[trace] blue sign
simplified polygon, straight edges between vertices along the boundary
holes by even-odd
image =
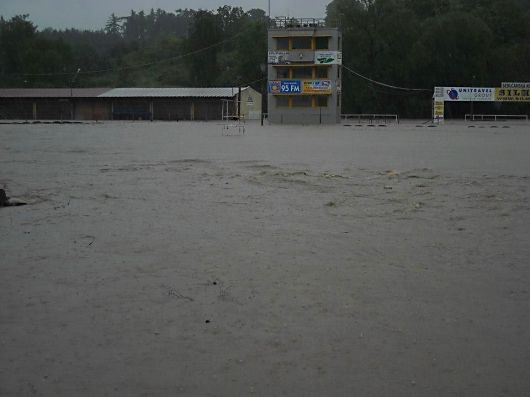
[[[273,81],[269,81],[269,93],[276,94],[301,94],[302,91],[301,86],[301,80],[275,80]]]

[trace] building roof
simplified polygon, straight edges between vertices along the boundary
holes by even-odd
[[[69,97],[82,98],[89,98],[96,97],[110,89],[108,88],[72,88],[74,89],[66,88],[13,88],[11,89],[0,89],[0,98],[65,98]]]
[[[232,97],[238,93],[238,87],[216,87],[212,88],[120,88],[112,89],[98,96],[100,97],[119,98],[144,97]]]
[[[239,87],[214,87],[210,88],[117,88],[113,89],[109,88],[76,88],[72,89],[66,88],[26,88],[0,89],[0,98],[98,98],[143,98],[170,97],[198,97],[229,98],[234,97],[238,92]],[[240,89],[244,90],[250,87],[243,87]]]
[[[301,28],[310,28],[327,27],[325,18],[297,18],[281,16],[282,17],[276,17],[270,21],[270,28],[288,29]]]

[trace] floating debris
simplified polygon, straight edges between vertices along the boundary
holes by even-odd
[[[24,201],[16,198],[12,198],[8,197],[4,189],[0,189],[0,207],[18,206],[22,206],[28,204]]]

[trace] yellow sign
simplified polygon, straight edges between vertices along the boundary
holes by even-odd
[[[444,118],[444,106],[445,104],[442,99],[442,101],[436,101],[435,99],[433,107],[433,117],[435,121],[442,121]]]
[[[331,80],[304,80],[303,83],[303,94],[331,94],[332,84]]]
[[[495,88],[495,101],[518,102],[530,102],[530,88]]]

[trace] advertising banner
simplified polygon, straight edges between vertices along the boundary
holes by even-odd
[[[473,87],[444,87],[444,101],[452,102],[463,101],[472,102],[470,101],[483,102],[490,102],[495,101],[495,88]]]
[[[435,87],[433,97],[435,98],[439,98],[439,100],[443,101],[444,99],[445,87]]]
[[[303,80],[305,81],[297,80],[271,80],[268,85],[268,92],[274,95],[282,95],[280,94],[288,95],[305,94],[309,95],[330,94],[332,93],[332,80]]]
[[[268,63],[271,64],[288,64],[289,62],[289,51],[268,51]]]
[[[530,82],[502,82],[501,87],[504,88],[530,88]]]
[[[274,94],[301,94],[302,91],[301,86],[301,80],[272,80],[274,81],[269,81],[268,88],[269,93]]]
[[[530,102],[530,88],[495,88],[495,100],[503,102]]]
[[[331,80],[307,80],[303,82],[303,94],[330,94],[332,85]]]
[[[433,118],[435,122],[442,122],[444,119],[444,109],[445,103],[442,98],[442,100],[437,100],[433,101]]]
[[[342,52],[338,51],[315,51],[315,58],[314,60],[315,64],[334,64],[341,65],[342,63]]]

